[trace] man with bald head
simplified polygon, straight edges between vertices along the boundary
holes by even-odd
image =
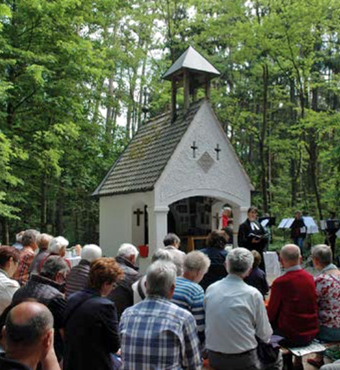
[[[267,308],[269,318],[275,333],[284,337],[289,345],[298,346],[302,346],[306,345],[314,339],[318,331],[317,300],[313,276],[300,267],[301,259],[300,249],[297,245],[291,244],[287,244],[281,250],[280,255],[281,263],[284,269],[284,273],[274,281],[272,285],[269,303]]]
[[[6,354],[0,357],[0,369],[5,370],[35,370],[39,362],[45,370],[60,370],[53,346],[53,316],[46,306],[37,302],[23,302],[14,307],[9,313],[6,319],[5,327],[3,329],[3,336],[6,349]]]

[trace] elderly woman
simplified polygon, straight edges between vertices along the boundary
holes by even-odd
[[[20,257],[19,251],[14,247],[7,246],[3,245],[5,246],[0,246],[0,315],[6,307],[10,305],[12,298],[14,294],[20,287],[18,282],[12,278],[18,268]]]
[[[207,242],[207,248],[202,249],[201,252],[208,256],[211,262],[210,266],[207,273],[204,276],[200,283],[200,284],[205,291],[210,285],[223,278],[227,275],[226,270],[224,266],[226,258],[228,252],[224,249],[227,243],[227,236],[225,232],[221,230],[212,230],[208,237]]]
[[[91,263],[89,277],[89,287],[75,293],[69,297],[64,315],[65,333],[65,345],[64,370],[82,370],[91,369],[112,370],[112,356],[120,347],[118,331],[118,324],[116,308],[113,302],[106,298],[113,288],[116,282],[123,276],[123,272],[117,263],[114,258],[106,258],[102,257],[95,260]]]
[[[48,246],[48,251],[49,253],[47,257],[41,261],[38,271],[40,273],[45,262],[51,255],[63,257],[66,262],[67,263],[69,268],[71,269],[71,263],[65,258],[64,258],[66,253],[66,249],[69,244],[69,241],[65,238],[61,236],[59,236],[51,239]]]
[[[326,245],[315,245],[312,249],[311,253],[314,266],[320,273],[315,277],[315,281],[318,303],[318,314],[320,329],[318,336],[318,339],[329,342],[340,341],[340,272],[336,266],[332,262],[332,252],[330,247]],[[320,354],[314,358],[308,360],[309,363],[317,367],[323,366],[323,356]]]
[[[49,244],[53,238],[54,237],[48,234],[44,233],[42,235],[41,233],[37,240],[37,244],[39,248],[39,252],[38,253],[35,257],[31,265],[29,270],[31,274],[33,273],[37,274],[38,273],[40,264],[47,258],[50,253],[48,249]]]

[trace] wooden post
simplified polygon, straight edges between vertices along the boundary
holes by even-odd
[[[208,78],[206,78],[205,85],[205,93],[206,99],[210,100],[210,89],[211,91],[210,87],[211,89],[210,79]]]
[[[176,82],[174,77],[172,78],[171,95],[171,122],[174,123],[176,119],[177,115],[176,114],[176,99],[177,95]]]
[[[189,74],[188,70],[184,69],[183,74],[184,72],[184,82],[183,80],[184,88],[184,111],[186,111],[189,109],[190,103],[190,83]]]

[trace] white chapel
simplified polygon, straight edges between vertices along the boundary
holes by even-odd
[[[172,82],[172,107],[171,111],[154,118],[143,124],[120,157],[114,164],[92,195],[100,197],[100,244],[106,256],[115,256],[121,243],[129,242],[137,246],[148,245],[150,256],[141,262],[142,268],[147,265],[154,251],[163,245],[163,238],[169,232],[173,232],[180,236],[185,251],[194,239],[199,244],[211,230],[218,227],[220,211],[225,203],[232,208],[234,224],[234,243],[237,238],[238,225],[246,219],[246,213],[251,201],[252,184],[214,112],[209,101],[210,93],[210,80],[220,74],[200,53],[190,46],[162,77]],[[182,86],[184,90],[184,107],[177,111],[176,94]],[[205,99],[196,100],[196,93],[199,88],[204,88]]]

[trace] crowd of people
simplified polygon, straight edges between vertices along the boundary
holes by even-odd
[[[262,265],[260,242],[247,244],[247,232],[256,235],[260,228],[252,216],[253,209],[249,209],[248,230],[241,230],[240,240],[245,242],[237,248],[225,248],[229,238],[223,230],[213,230],[208,237],[206,248],[186,254],[180,250],[180,238],[174,234],[166,234],[163,245],[155,252],[146,274],[140,274],[137,264],[139,251],[131,244],[125,243],[120,246],[115,258],[103,257],[101,247],[90,243],[79,250],[81,258],[79,264],[73,267],[65,256],[68,241],[62,236],[55,237],[32,230],[27,230],[19,235],[15,246],[0,246],[0,344],[2,351],[0,358],[0,369],[45,370],[127,369],[131,370],[168,369],[200,369],[206,360],[212,369],[238,370],[283,369],[283,361],[279,347],[305,346],[315,339],[330,342],[340,341],[340,272],[332,262],[332,249],[326,245],[317,245],[312,248],[312,261],[318,274],[314,277],[301,267],[301,251],[298,245],[288,244],[282,247],[279,255],[284,273],[269,286]],[[314,366],[324,369],[340,369],[340,364],[324,365],[323,355],[319,353],[308,361]],[[301,357],[295,357],[293,365],[295,369],[303,369]]]

